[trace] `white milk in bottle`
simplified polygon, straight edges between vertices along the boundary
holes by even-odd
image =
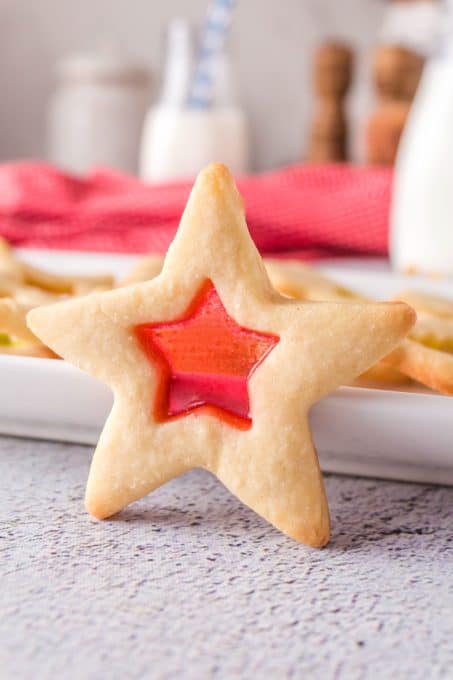
[[[158,104],[150,109],[147,115],[142,135],[140,173],[144,181],[157,182],[193,178],[204,166],[213,161],[220,161],[229,166],[233,173],[243,174],[248,170],[248,128],[245,113],[237,103],[228,55],[222,49],[212,60],[212,100],[206,106],[195,106],[190,104],[190,88],[193,75],[194,62],[191,33],[187,23],[182,19],[171,22],[168,35],[167,60],[161,98]]]
[[[401,140],[396,163],[391,216],[390,252],[393,266],[399,270],[432,275],[453,276],[453,1],[449,0],[447,4],[448,10],[447,30],[435,53],[428,61]]]

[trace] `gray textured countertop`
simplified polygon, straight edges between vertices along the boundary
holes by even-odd
[[[108,522],[95,522],[84,513],[82,499],[91,451],[84,447],[0,438],[0,612],[0,677],[52,679],[181,678],[348,678],[452,678],[453,669],[452,515],[453,489],[331,476],[326,479],[333,520],[333,538],[327,550],[310,550],[289,540],[237,502],[213,477],[199,470],[169,484]]]

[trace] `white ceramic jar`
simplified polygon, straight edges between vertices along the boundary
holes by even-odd
[[[131,62],[116,52],[106,51],[97,53],[73,56],[66,59],[58,66],[58,86],[50,104],[48,126],[49,160],[67,170],[79,173],[85,173],[98,164],[133,173],[137,171],[141,131],[148,102],[150,75],[146,69]]]

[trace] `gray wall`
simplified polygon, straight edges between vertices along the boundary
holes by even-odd
[[[323,38],[331,36],[347,38],[361,51],[362,58],[350,104],[352,120],[361,121],[370,104],[366,55],[375,38],[384,3],[380,0],[239,0],[231,45],[243,102],[252,122],[253,140],[253,166],[260,169],[298,159],[303,152],[312,101],[310,86],[310,54],[314,45]],[[43,156],[45,152],[45,126],[46,106],[53,83],[53,68],[56,61],[65,52],[93,47],[101,37],[115,36],[137,57],[152,65],[157,76],[161,56],[162,32],[167,21],[176,14],[183,14],[198,23],[203,17],[207,0],[3,0],[0,4],[0,159]],[[355,155],[360,155],[360,139],[357,133],[353,143]]]

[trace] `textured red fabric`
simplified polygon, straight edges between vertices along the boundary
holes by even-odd
[[[86,178],[78,178],[61,172],[45,163],[20,162],[0,166],[0,234],[16,245],[37,247],[133,253],[164,252],[173,237],[190,190],[190,182],[147,186],[135,178],[104,169],[96,170]],[[262,253],[300,256],[365,255],[383,255],[387,253],[388,221],[392,172],[389,168],[336,165],[296,165],[263,174],[238,178],[238,186],[245,200],[248,224],[255,242]]]

